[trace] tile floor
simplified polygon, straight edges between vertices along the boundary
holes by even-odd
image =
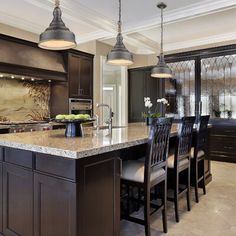
[[[175,223],[174,209],[172,203],[168,203],[168,234],[164,234],[162,231],[162,222],[160,214],[153,214],[151,218],[152,219],[151,226],[151,235],[154,236],[164,235],[173,236],[236,236],[236,164],[217,162],[212,162],[212,169],[213,181],[207,185],[207,195],[202,195],[202,191],[200,189],[200,200],[198,204],[194,202],[194,192],[192,192],[191,210],[189,213],[186,208],[186,202],[185,198],[180,200],[180,223]],[[121,236],[145,236],[144,230],[143,226],[139,225],[123,220],[121,223]]]

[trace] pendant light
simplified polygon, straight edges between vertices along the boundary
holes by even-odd
[[[168,6],[164,3],[161,3],[156,6],[160,9],[161,9],[161,50],[159,58],[159,60],[156,66],[152,68],[151,75],[151,77],[160,78],[170,78],[172,77],[172,73],[171,70],[165,62],[164,58],[163,47],[163,10]]]
[[[61,10],[59,6],[60,5],[60,1],[59,0],[55,0],[55,7],[53,13],[53,19],[49,26],[44,32],[40,34],[40,37],[38,45],[41,48],[51,50],[64,50],[76,47],[76,44],[75,37],[74,33],[69,30],[65,25],[61,18],[62,14]]]
[[[119,13],[118,30],[118,34],[116,39],[116,43],[113,49],[108,53],[107,58],[107,63],[113,65],[120,65],[127,66],[133,64],[133,56],[126,48],[123,42],[123,39],[121,31],[121,0],[119,0]]]

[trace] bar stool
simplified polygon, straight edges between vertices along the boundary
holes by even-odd
[[[191,209],[190,204],[190,154],[192,139],[193,130],[193,126],[195,121],[195,117],[183,117],[179,128],[175,148],[174,153],[168,157],[168,190],[170,189],[174,190],[173,196],[168,196],[168,200],[174,202],[175,208],[175,214],[176,222],[179,222],[179,214],[178,207],[179,209],[179,204],[178,200],[182,195],[186,194],[188,212]]]
[[[124,161],[122,169],[121,185],[126,187],[127,191],[127,199],[126,210],[125,214],[123,218],[129,221],[144,225],[145,227],[145,235],[150,236],[150,209],[151,207],[155,209],[151,214],[157,211],[162,211],[163,229],[166,234],[167,232],[166,203],[167,191],[167,167],[166,162],[168,151],[169,138],[172,122],[172,118],[161,118],[153,120],[150,128],[150,132],[148,141],[146,154],[144,162],[138,160],[134,160]],[[135,201],[144,205],[144,219],[136,218],[130,215],[129,203],[131,200]],[[150,202],[151,189],[157,185],[160,186],[162,194],[161,195],[161,204],[159,205]],[[140,194],[143,193],[144,200],[142,201],[140,198],[130,197],[129,192],[129,186],[136,187],[143,190],[143,192],[139,191]]]
[[[201,116],[198,124],[197,127],[196,138],[195,136],[194,146],[191,150],[191,166],[192,178],[191,180],[192,184],[195,188],[195,200],[198,204],[199,200],[198,192],[199,184],[203,185],[202,186],[204,195],[206,194],[205,177],[205,159],[207,152],[207,129],[210,116],[208,115],[206,116]]]

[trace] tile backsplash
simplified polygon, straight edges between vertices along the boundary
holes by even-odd
[[[25,81],[13,79],[5,78],[0,78],[0,121],[26,121],[35,120],[33,121],[43,120],[44,117],[49,117],[50,113],[49,105],[50,99],[50,83],[45,82],[33,81]]]

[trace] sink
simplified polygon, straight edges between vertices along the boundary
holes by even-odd
[[[126,126],[112,126],[112,129],[122,128],[126,128]],[[99,128],[100,130],[107,129],[109,128],[106,126],[99,126]],[[96,129],[95,127],[94,129]]]

